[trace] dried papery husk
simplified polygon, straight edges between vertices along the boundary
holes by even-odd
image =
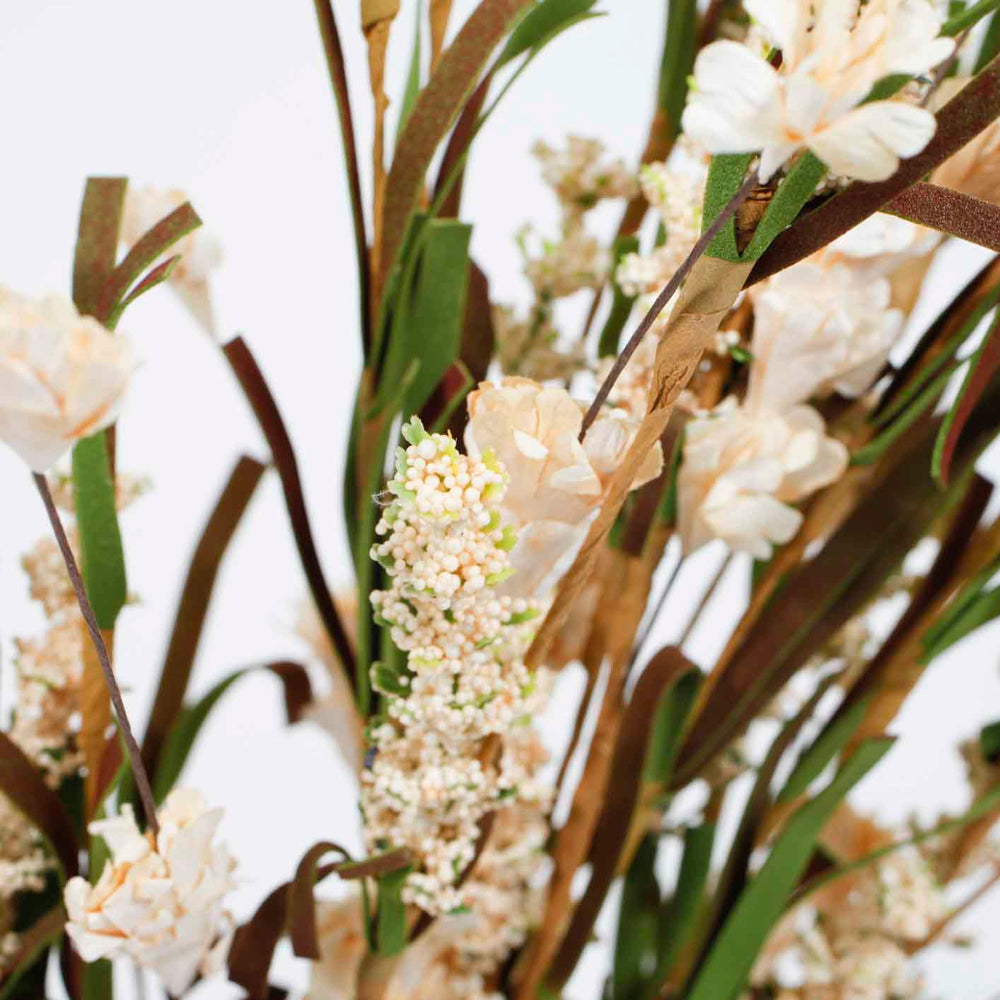
[[[104,754],[108,730],[114,724],[107,687],[97,653],[85,624],[81,619],[81,650],[83,661],[79,698],[81,718],[81,726],[76,738],[87,768],[85,786],[88,817],[93,814],[98,801],[101,775],[101,761]],[[114,630],[101,630],[113,663]]]
[[[431,57],[430,68],[432,74],[436,68],[443,48],[444,40],[452,7],[453,0],[430,0],[429,13],[431,44]]]
[[[384,86],[386,55],[392,22],[398,13],[400,5],[399,0],[361,0],[361,16],[362,28],[367,40],[370,85],[374,104],[374,122],[372,155],[373,167],[373,240],[371,251],[371,268],[375,277],[374,284],[379,285],[377,276],[381,255],[382,233],[382,220],[386,181],[384,130],[384,121],[389,102]]]
[[[548,966],[555,954],[569,915],[573,876],[586,857],[605,799],[624,709],[623,693],[631,657],[632,643],[646,604],[645,572],[640,560],[621,555],[612,572],[617,598],[609,609],[610,633],[607,640],[609,666],[606,686],[583,774],[575,793],[569,817],[558,833],[553,853],[553,867],[545,912],[536,935],[526,951],[522,966],[513,974],[519,1000],[534,1000]]]
[[[526,663],[532,670],[544,663],[548,650],[593,571],[599,554],[646,456],[663,435],[680,394],[690,380],[725,316],[730,310],[752,267],[750,263],[734,263],[703,256],[694,267],[681,291],[661,338],[657,353],[648,412],[609,487],[604,501],[571,568],[561,581],[552,606],[527,653]]]

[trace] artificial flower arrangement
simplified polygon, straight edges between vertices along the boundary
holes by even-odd
[[[581,136],[532,150],[562,210],[560,238],[537,247],[521,234],[534,303],[525,315],[490,299],[488,278],[469,256],[470,224],[460,220],[463,179],[476,136],[505,92],[563,31],[598,14],[596,0],[482,0],[465,23],[449,30],[450,0],[429,0],[431,58],[423,60],[418,30],[395,149],[384,149],[386,47],[400,0],[361,0],[376,121],[370,211],[364,210],[341,40],[330,0],[315,3],[338,110],[353,209],[364,352],[344,474],[344,515],[352,544],[354,587],[334,595],[316,549],[292,445],[263,373],[240,337],[220,347],[269,443],[316,616],[309,630],[328,669],[324,682],[298,663],[274,663],[290,718],[323,724],[358,777],[365,857],[318,841],[251,915],[229,912],[238,863],[216,836],[222,808],[179,780],[193,742],[237,673],[196,701],[186,691],[216,569],[266,467],[241,458],[209,518],[189,575],[146,732],[134,733],[115,677],[113,631],[127,594],[118,514],[143,488],[116,466],[115,434],[135,362],[116,323],[133,300],[166,283],[213,336],[210,278],[221,252],[184,196],[91,177],[84,192],[70,299],[0,292],[0,439],[25,460],[53,529],[22,561],[49,624],[44,637],[18,640],[16,707],[0,747],[0,997],[38,997],[56,974],[71,998],[112,997],[112,958],[152,971],[172,998],[223,975],[255,998],[287,995],[270,974],[281,938],[310,966],[312,1000],[533,1000],[560,997],[619,881],[611,977],[586,994],[622,1000],[888,1000],[922,995],[913,956],[949,937],[952,921],[1000,878],[1000,721],[968,736],[969,807],[932,825],[890,830],[850,806],[850,791],[893,748],[889,730],[910,692],[939,656],[999,615],[1000,519],[988,513],[995,486],[975,470],[978,456],[1000,431],[1000,261],[946,290],[947,306],[906,352],[902,332],[942,244],[957,237],[1000,252],[1000,1],[902,0],[670,0],[654,121],[637,171]],[[656,571],[717,540],[729,550],[677,645],[646,651],[653,622],[670,612],[672,575]],[[717,662],[694,664],[680,648],[724,576],[751,567],[749,600]],[[550,762],[537,728],[558,671],[583,668],[588,679],[561,768]],[[609,199],[624,207],[610,246],[587,230],[589,209]],[[560,300],[583,292],[593,302],[582,336],[561,327]],[[755,760],[744,735],[765,732],[770,748]],[[917,572],[909,555],[929,543],[937,554]],[[718,820],[736,802],[735,830]]]

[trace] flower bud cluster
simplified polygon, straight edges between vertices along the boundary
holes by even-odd
[[[536,709],[542,693],[521,658],[539,609],[526,599],[499,594],[495,588],[513,573],[509,556],[516,540],[513,530],[501,524],[500,505],[508,480],[505,471],[489,452],[474,458],[460,454],[450,435],[428,434],[416,418],[403,428],[410,447],[398,449],[396,474],[388,486],[394,497],[377,525],[372,555],[386,570],[391,586],[370,596],[379,622],[388,625],[394,645],[408,655],[404,662],[373,665],[372,684],[384,697],[386,713],[368,728],[374,752],[362,777],[362,802],[368,839],[375,845],[385,841],[410,847],[422,862],[404,889],[404,898],[435,915],[464,905],[457,881],[475,856],[481,818],[517,794],[517,779],[526,776],[510,748],[497,749],[488,738],[505,733]]]

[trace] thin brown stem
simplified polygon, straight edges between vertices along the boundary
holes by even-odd
[[[159,832],[154,801],[148,777],[143,763],[139,746],[134,736],[111,664],[109,652],[92,606],[46,479],[44,475],[35,473],[33,478],[44,505],[81,611],[94,645],[103,673],[118,724],[128,752],[135,782],[149,827],[155,835]]]
[[[694,266],[722,229],[734,215],[757,185],[757,171],[753,170],[742,186],[698,240],[684,262],[657,297],[613,365],[584,418],[579,436],[581,442],[607,399],[613,386],[656,319],[680,287]]]
[[[719,585],[722,579],[732,562],[733,554],[731,550],[723,560],[710,583],[704,592],[697,606],[694,610],[688,622],[676,643],[678,647],[682,648],[689,637]]]

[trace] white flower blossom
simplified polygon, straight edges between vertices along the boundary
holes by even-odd
[[[954,51],[954,40],[939,36],[941,19],[931,0],[873,0],[860,7],[856,0],[746,0],[744,9],[756,19],[765,38],[781,52],[781,68],[776,68],[765,53],[730,40],[716,41],[700,51],[694,66],[695,83],[682,119],[685,132],[713,153],[761,153],[759,176],[765,181],[804,147],[812,151],[837,175],[867,181],[884,180],[895,172],[901,159],[920,153],[934,135],[936,124],[932,112],[900,100],[864,101],[877,82],[893,74],[924,75]]]
[[[209,276],[222,262],[222,249],[218,240],[206,227],[201,226],[179,239],[164,256],[181,256],[170,275],[170,284],[194,317],[208,334],[214,334],[215,325],[209,288]],[[176,189],[162,189],[151,186],[135,187],[130,185],[127,190],[122,220],[121,239],[128,246],[132,246],[153,226],[190,199],[183,191]]]
[[[127,340],[120,335],[114,336],[92,317],[81,316],[69,300],[55,294],[36,301],[0,287],[0,438],[21,456],[35,472],[44,472],[83,437],[89,436],[115,422],[134,367]]]
[[[868,390],[882,368],[903,327],[904,317],[900,310],[890,308],[891,288],[885,277],[860,282],[847,264],[826,265],[815,257],[774,276],[754,297],[754,331],[750,350],[753,357],[746,400],[747,408],[757,413],[776,413],[833,390],[854,399]]]
[[[89,832],[104,839],[112,856],[95,886],[76,876],[66,884],[67,930],[80,956],[87,961],[124,956],[156,972],[171,995],[183,995],[199,973],[209,975],[216,971],[227,947],[232,921],[223,909],[223,899],[234,887],[234,862],[224,845],[212,843],[223,810],[207,809],[201,793],[178,789],[170,794],[157,814],[161,829],[155,839],[140,832],[130,806],[124,805],[119,816],[90,823]]]
[[[634,436],[637,424],[620,411],[609,411],[594,421],[582,443],[578,441],[584,410],[563,388],[540,385],[528,379],[511,377],[496,385],[484,383],[469,396],[466,445],[471,455],[492,451],[506,468],[509,478],[501,508],[518,530],[518,538],[510,559],[517,572],[509,585],[522,595],[544,592],[553,582],[553,575],[567,566],[585,533],[590,518],[603,501],[609,485]],[[658,475],[663,464],[659,445],[650,451],[632,486],[636,488]]]
[[[773,545],[788,542],[800,527],[802,514],[789,505],[839,478],[846,469],[849,455],[843,444],[825,435],[823,419],[809,406],[796,406],[780,414],[758,414],[739,406],[731,396],[706,417],[688,422],[683,457],[678,479],[679,530],[687,553],[714,538],[722,538],[733,550],[747,552],[760,559],[770,558]]]

